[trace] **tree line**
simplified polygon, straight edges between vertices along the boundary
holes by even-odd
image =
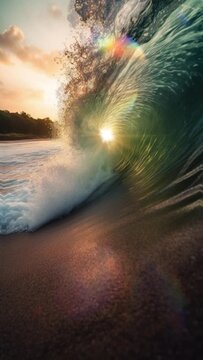
[[[56,137],[57,133],[56,127],[53,121],[48,117],[41,119],[40,118],[36,119],[32,117],[28,114],[24,112],[18,113],[12,113],[6,110],[7,111],[0,110],[0,137],[3,138],[12,137],[16,138],[20,137],[31,138],[51,138]]]

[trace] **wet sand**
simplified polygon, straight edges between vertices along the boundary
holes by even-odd
[[[42,360],[75,359],[189,359],[193,360],[202,359],[203,311],[202,303],[203,295],[203,248],[202,239],[203,235],[201,209],[186,219],[166,216],[146,216],[138,209],[131,193],[124,189],[118,189],[63,220],[58,221],[32,234],[19,234],[0,237],[0,359]]]

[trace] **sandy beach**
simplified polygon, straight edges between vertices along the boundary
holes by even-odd
[[[203,101],[203,0],[94,0],[26,1],[0,0],[0,266],[0,360],[203,360]]]
[[[202,352],[202,303],[203,288],[202,277],[203,273],[202,256],[202,229],[201,214],[197,214],[187,222],[180,219],[176,222],[168,216],[162,217],[145,216],[136,208],[132,195],[125,189],[118,188],[66,218],[49,225],[31,234],[25,233],[0,237],[0,338],[0,360],[17,359],[149,359],[200,359]]]

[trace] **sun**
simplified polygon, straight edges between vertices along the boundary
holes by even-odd
[[[111,128],[103,128],[100,130],[100,134],[102,141],[108,143],[108,142],[112,142],[114,140],[114,136],[113,132]]]

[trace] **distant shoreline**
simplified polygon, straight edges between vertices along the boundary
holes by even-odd
[[[0,141],[10,141],[27,140],[50,140],[54,138],[50,137],[38,137],[27,134],[0,134]]]
[[[19,140],[42,139],[51,139],[57,137],[58,131],[57,124],[55,123],[48,117],[41,119],[40,118],[36,119],[32,117],[28,114],[24,112],[18,113],[12,113],[6,110],[0,110],[0,141],[12,141]]]

